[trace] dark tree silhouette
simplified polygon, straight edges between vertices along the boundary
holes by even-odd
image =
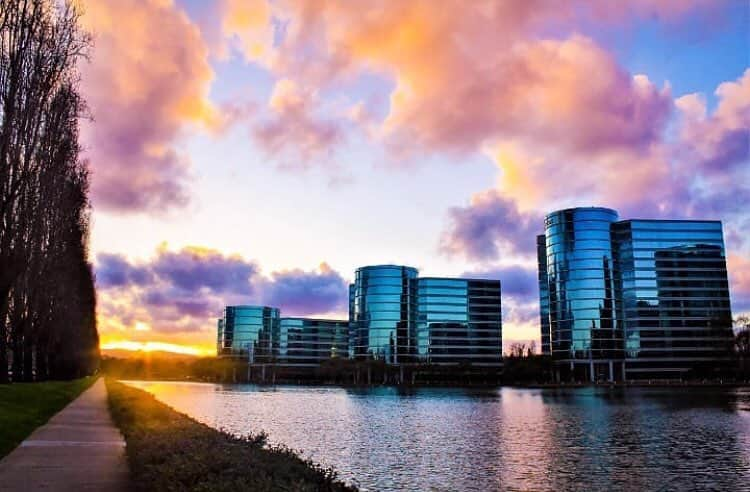
[[[746,316],[739,316],[734,321],[734,330],[735,334],[734,343],[735,354],[737,359],[737,377],[744,380],[750,379],[750,317]]]
[[[88,240],[90,207],[88,199],[89,178],[86,164],[80,160],[78,124],[86,109],[78,90],[78,64],[91,46],[91,37],[80,28],[80,11],[70,1],[46,0],[0,0],[0,381],[8,381],[7,367],[10,363],[14,380],[78,377],[93,372],[98,366],[98,336],[96,328],[94,279],[88,259]]]
[[[740,316],[734,321],[735,325],[735,348],[737,353],[744,358],[750,358],[750,316]]]

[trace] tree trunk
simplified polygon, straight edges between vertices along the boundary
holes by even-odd
[[[23,339],[23,381],[28,382],[34,381],[33,363],[34,361],[34,347],[33,338],[29,332],[31,323],[27,321],[25,324],[25,332]]]
[[[46,343],[41,343],[36,352],[36,381],[43,381],[48,379],[48,356],[46,352]]]
[[[9,292],[6,288],[5,291],[0,293],[0,383],[7,383],[11,380],[9,378],[8,339],[9,333],[8,331],[7,318],[8,296]]]
[[[18,382],[23,380],[23,347],[22,332],[19,330],[12,330],[12,338],[11,342],[13,382]]]

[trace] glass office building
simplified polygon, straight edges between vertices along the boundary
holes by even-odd
[[[303,366],[317,365],[326,360],[334,358],[348,358],[349,346],[349,320],[337,320],[290,317],[284,317],[280,319],[279,344],[277,363],[282,365]]]
[[[574,208],[551,213],[545,219],[544,254],[538,237],[541,330],[543,343],[547,332],[550,340],[550,353],[555,360],[558,378],[584,380],[679,377],[701,368],[714,367],[727,357],[731,333],[731,316],[721,223],[713,221],[618,220],[616,211],[600,208]]]
[[[357,359],[369,359],[382,360],[390,364],[395,364],[412,362],[416,353],[416,280],[418,272],[415,268],[395,265],[378,265],[358,268],[355,273],[355,282],[350,290],[352,350],[352,356]]]
[[[500,280],[463,279],[451,278],[418,278],[417,283],[417,358],[420,363],[441,364],[470,363],[474,365],[494,365],[498,366],[502,364],[502,334]]]
[[[612,235],[620,275],[616,285],[617,309],[619,318],[623,320],[625,346],[626,374],[627,378],[679,378],[693,373],[706,374],[729,358],[733,338],[732,323],[723,236],[721,223],[716,221],[628,220],[614,224]]]
[[[417,268],[396,265],[362,266],[355,273],[355,282],[349,285],[349,320],[318,319],[298,317],[280,317],[278,309],[261,306],[228,306],[217,325],[217,351],[218,355],[246,357],[253,363],[270,363],[293,366],[315,366],[326,360],[338,357],[361,360],[381,360],[388,364],[470,364],[480,366],[502,366],[502,335],[501,286],[499,280],[450,278],[419,278]]]
[[[219,321],[219,327],[222,331],[219,339],[220,354],[230,356],[246,358],[252,363],[260,363],[273,362],[278,353],[278,340],[280,316],[279,309],[266,306],[257,306],[242,305],[238,306],[226,306],[223,319]]]

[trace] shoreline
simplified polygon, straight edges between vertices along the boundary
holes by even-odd
[[[299,456],[293,449],[283,445],[268,445],[266,435],[262,430],[243,436],[238,436],[208,426],[158,400],[148,392],[106,377],[109,409],[115,424],[124,436],[133,490],[236,490],[259,491],[285,490],[346,492],[358,490],[356,486],[340,481],[335,470]]]
[[[238,385],[250,385],[268,388],[279,386],[318,387],[333,387],[345,389],[364,389],[385,388],[408,389],[425,389],[429,388],[444,389],[497,389],[506,387],[520,389],[567,389],[590,388],[606,388],[610,389],[633,388],[750,388],[750,382],[710,381],[666,381],[662,380],[595,383],[586,382],[552,383],[535,383],[465,384],[424,384],[359,384],[359,385],[320,381],[302,381],[278,380],[274,382],[240,381],[222,381],[180,378],[165,378],[116,378],[121,381],[166,382],[177,382],[207,384]]]

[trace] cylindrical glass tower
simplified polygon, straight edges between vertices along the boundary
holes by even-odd
[[[224,346],[231,355],[246,358],[252,363],[265,363],[274,361],[278,351],[278,340],[280,313],[278,308],[263,306],[255,306],[242,305],[238,306],[226,306],[223,324]]]
[[[394,265],[378,265],[358,268],[355,273],[355,282],[350,290],[352,346],[354,358],[363,359],[369,358],[383,360],[387,363],[394,364],[411,362],[416,350],[416,280],[418,273],[417,269],[411,267]]]
[[[619,332],[615,317],[614,295],[614,279],[611,234],[611,224],[618,219],[617,211],[605,208],[592,207],[566,209],[548,214],[545,219],[546,261],[549,296],[549,314],[552,356],[559,361],[568,359],[572,370],[575,362],[586,362],[586,367],[580,368],[592,378],[598,377],[600,367],[595,367],[593,360],[621,360],[622,337]],[[601,367],[602,371],[608,372],[609,367]]]

